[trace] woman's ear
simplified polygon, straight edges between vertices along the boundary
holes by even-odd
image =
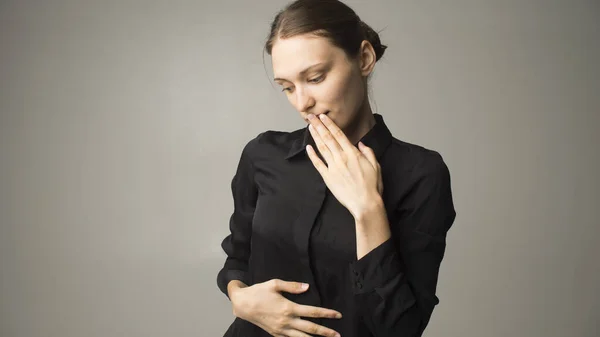
[[[359,52],[359,65],[362,76],[366,77],[371,74],[374,68],[376,61],[376,54],[372,45],[367,40],[363,40],[360,47]]]

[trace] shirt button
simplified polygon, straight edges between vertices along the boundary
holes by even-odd
[[[362,289],[362,284],[359,280],[357,283],[357,285],[358,289]]]

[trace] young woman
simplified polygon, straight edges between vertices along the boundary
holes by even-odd
[[[249,141],[244,148],[232,184],[234,210],[229,223],[231,233],[221,242],[227,258],[217,277],[218,288],[231,300],[235,319],[224,336],[231,337],[285,336],[414,337],[422,334],[439,299],[435,294],[440,265],[445,251],[446,235],[456,216],[452,200],[449,171],[441,156],[435,151],[394,138],[385,124],[382,115],[372,113],[367,94],[369,77],[385,49],[376,33],[347,6],[336,0],[297,0],[275,16],[265,49],[271,55],[275,80],[308,126],[292,132],[266,131]]]

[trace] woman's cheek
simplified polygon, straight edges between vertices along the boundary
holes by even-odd
[[[341,108],[346,108],[346,101],[348,97],[345,93],[347,89],[346,83],[337,81],[331,84],[327,90],[328,94],[327,95],[327,99],[328,103],[333,103],[334,106]]]

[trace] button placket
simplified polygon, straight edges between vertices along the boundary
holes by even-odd
[[[313,181],[309,183],[308,181],[299,187],[298,193],[306,196],[300,214],[293,225],[294,239],[298,253],[298,257],[301,263],[302,267],[307,271],[302,274],[306,276],[303,282],[311,284],[316,284],[310,266],[309,248],[310,240],[310,234],[323,204],[325,197],[325,184],[318,172],[308,158],[306,161],[301,163],[308,171],[308,175]],[[321,302],[321,298],[315,286],[303,295],[311,297],[304,300],[303,304],[307,304],[319,306]]]
[[[354,287],[359,290],[362,290],[363,286],[363,280],[362,276],[354,267],[354,266],[349,267],[351,268],[352,273],[354,276]]]

